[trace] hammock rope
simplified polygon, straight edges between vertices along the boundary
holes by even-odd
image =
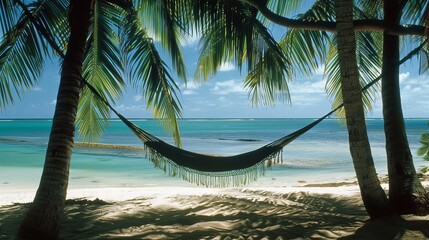
[[[244,185],[255,180],[262,175],[264,175],[266,169],[283,161],[282,155],[282,151],[285,146],[311,129],[344,105],[343,103],[338,106],[322,117],[298,130],[254,150],[236,155],[226,156],[209,155],[188,151],[178,147],[169,144],[137,126],[115,110],[107,100],[82,76],[81,80],[84,85],[90,89],[92,93],[115,113],[122,121],[142,142],[146,148],[147,158],[152,162],[154,166],[161,169],[170,176],[178,176],[189,182],[209,187],[218,187],[237,186]],[[38,30],[44,37],[55,51],[64,59],[65,55],[53,39],[52,35],[26,8],[24,4],[22,7],[25,13],[35,25]],[[418,53],[423,46],[427,43],[427,38],[422,44],[408,53],[399,63],[400,65]],[[380,80],[383,76],[382,74],[362,88],[361,92],[366,90]]]

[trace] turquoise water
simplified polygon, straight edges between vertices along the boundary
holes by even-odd
[[[347,128],[335,119],[327,119],[287,146],[283,153],[283,164],[275,166],[251,186],[269,185],[274,186],[298,186],[298,181],[315,182],[328,182],[354,179],[354,172],[352,162],[348,150]],[[315,119],[185,119],[180,122],[180,126],[184,148],[192,151],[228,155],[252,150],[298,129]],[[89,187],[111,187],[178,186],[195,186],[178,178],[168,177],[160,170],[153,167],[146,157],[144,152],[113,149],[95,149],[75,148],[71,165],[70,188]],[[25,120],[0,120],[0,189],[36,188],[40,177],[51,121],[46,119],[27,119]],[[382,119],[367,119],[367,125],[374,159],[378,173],[383,175],[387,172]],[[104,143],[138,146],[143,145],[123,123],[113,119],[110,126],[100,141]],[[418,141],[421,133],[429,130],[427,119],[407,119],[406,123],[408,136],[416,167],[420,168],[429,164],[416,155],[416,150],[420,145]],[[158,121],[147,119],[134,119],[133,122],[148,131],[171,143],[173,138],[164,131]]]

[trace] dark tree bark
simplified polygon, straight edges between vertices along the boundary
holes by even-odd
[[[389,199],[396,211],[400,214],[408,214],[427,215],[429,212],[429,202],[427,194],[417,176],[407,138],[401,103],[399,79],[399,62],[400,54],[399,37],[384,32],[383,53],[383,61],[382,70],[383,74],[382,83],[383,114],[384,120],[384,126],[386,141],[386,148],[388,164],[389,186]],[[386,25],[394,25],[399,23],[402,13],[401,0],[386,0],[384,4],[385,21]]]
[[[68,44],[68,49],[62,64],[61,79],[57,97],[57,101],[50,135],[46,154],[44,167],[40,183],[34,200],[21,225],[17,237],[19,239],[58,239],[61,222],[63,215],[69,177],[69,169],[74,142],[75,122],[81,87],[82,66],[84,58],[87,37],[91,13],[91,7],[92,1],[88,0],[71,0],[70,5],[69,22],[71,29],[71,33]]]
[[[356,57],[356,44],[355,33],[353,27],[353,0],[336,0],[335,9],[337,21],[337,46],[340,65],[341,85],[349,137],[350,150],[364,205],[369,215],[373,219],[393,215],[395,214],[389,203],[385,193],[380,184],[375,168],[366,129],[365,116],[360,89],[359,74]]]

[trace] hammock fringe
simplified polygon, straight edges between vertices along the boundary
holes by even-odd
[[[265,175],[266,170],[270,170],[273,165],[282,163],[282,149],[273,153],[262,160],[259,163],[247,168],[237,170],[213,172],[201,171],[182,166],[179,165],[172,160],[164,156],[149,146],[145,145],[146,152],[147,156],[146,157],[153,165],[155,167],[164,171],[168,176],[181,178],[184,180],[197,185],[213,188],[240,187],[255,181],[260,177]]]

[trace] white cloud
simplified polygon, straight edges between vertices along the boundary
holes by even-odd
[[[56,105],[57,101],[58,100],[54,100],[50,102],[50,105]]]
[[[411,72],[406,72],[404,73],[400,73],[399,75],[399,79],[400,83],[401,83],[409,77],[410,73]]]
[[[235,69],[235,67],[232,63],[224,62],[226,63],[222,63],[220,67],[219,66],[218,71],[224,72],[229,71],[231,71]]]
[[[290,87],[290,92],[293,93],[297,94],[310,93],[325,93],[325,81],[323,80],[319,80],[321,81],[307,81],[303,82],[295,81]]]
[[[298,108],[301,106],[317,106],[322,102],[326,101],[327,96],[320,94],[300,94],[298,95],[292,95],[291,99],[291,103],[293,107],[297,107]]]
[[[191,90],[183,90],[182,93],[184,95],[194,95],[197,93],[195,91]]]
[[[212,107],[216,106],[216,103],[212,101],[207,99],[202,99],[198,98],[193,100],[193,104],[191,105],[196,106],[201,106],[202,109],[205,109],[205,107]]]
[[[43,89],[39,87],[35,87],[31,90],[34,91],[43,91]]]
[[[317,106],[321,102],[326,101],[327,97],[325,90],[325,86],[326,80],[306,81],[295,80],[290,86],[291,101],[292,105],[297,107],[302,106]]]
[[[181,90],[183,95],[196,95],[197,93],[197,91],[194,91],[200,89],[201,86],[202,85],[194,81],[191,82],[187,82],[185,85],[185,83],[181,84]]]
[[[200,88],[201,84],[198,83],[194,81],[190,82],[185,83],[187,84],[183,83],[181,86],[181,88],[184,89],[195,90]]]
[[[134,101],[137,102],[141,101],[143,98],[143,96],[141,95],[135,95],[134,97]]]
[[[241,83],[241,81],[235,80],[226,80],[228,81],[216,82],[214,87],[212,88],[212,92],[215,94],[225,95],[233,93],[245,93],[245,91]]]
[[[133,105],[127,106],[123,104],[122,104],[118,106],[117,105],[117,110],[122,111],[130,111],[134,112],[139,111],[145,111],[147,110],[146,105]]]
[[[203,109],[199,108],[189,108],[186,110],[190,111],[195,112],[199,112]]]
[[[429,92],[429,86],[428,75],[413,76],[409,77],[407,72],[402,79],[407,80],[401,86],[401,97],[404,114],[405,117],[412,116],[416,116],[420,117],[423,116],[427,116],[429,110],[428,105],[429,98],[427,92]]]

